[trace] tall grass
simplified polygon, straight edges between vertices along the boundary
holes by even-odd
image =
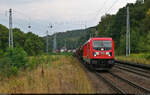
[[[10,79],[4,81],[0,81],[0,93],[94,93],[92,86],[85,73],[82,69],[78,64],[78,61],[71,56],[67,55],[41,55],[43,56],[31,57],[30,58],[30,65],[34,65],[32,64],[33,62],[35,66],[28,66],[31,68],[24,72],[20,71],[19,75],[17,77],[13,77]]]
[[[143,53],[139,54],[132,54],[129,56],[128,57],[124,56],[118,56],[114,59],[124,61],[137,63],[146,64],[150,64],[150,54],[148,53]]]

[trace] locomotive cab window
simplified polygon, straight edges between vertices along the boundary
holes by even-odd
[[[94,40],[93,43],[93,49],[96,50],[101,50],[99,51],[104,50],[111,50],[112,48],[112,41],[106,41]]]

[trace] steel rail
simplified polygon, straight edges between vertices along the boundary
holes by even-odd
[[[145,73],[150,74],[150,71],[145,70],[141,68],[134,67],[129,65],[117,64],[116,65],[118,66],[128,68],[133,69],[137,71],[139,71]]]
[[[121,79],[121,80],[126,82],[132,86],[141,90],[145,92],[150,94],[150,90],[139,85],[135,83],[130,81],[130,80],[123,78],[111,72],[108,72],[115,77],[119,78],[117,79]]]
[[[131,72],[138,75],[148,78],[150,78],[150,76],[148,75],[143,74],[129,69],[122,67],[116,65],[115,67],[120,69],[125,70],[129,72]]]
[[[115,63],[119,64],[117,63],[121,64],[128,65],[140,68],[149,70],[150,69],[150,65],[146,64],[139,63],[127,62],[123,61],[115,60]]]
[[[101,78],[101,79],[112,87],[112,89],[113,89],[117,92],[121,94],[125,94],[125,92],[123,91],[118,87],[107,79],[103,76],[96,72],[96,75]]]

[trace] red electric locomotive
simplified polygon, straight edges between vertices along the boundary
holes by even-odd
[[[90,38],[80,49],[83,54],[81,54],[79,55],[83,57],[82,58],[86,63],[87,64],[93,67],[97,70],[106,70],[112,68],[112,67],[114,64],[114,40],[113,42],[112,38]]]

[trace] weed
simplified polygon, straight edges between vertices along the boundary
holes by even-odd
[[[117,56],[116,59],[119,60],[130,62],[138,63],[145,64],[150,64],[150,54],[144,53],[140,53],[142,54],[132,54],[129,56],[128,57],[124,56]]]
[[[37,63],[35,60],[38,58],[38,64],[42,64],[40,65],[36,65],[38,66],[30,71],[25,71],[25,75],[23,75],[23,76],[19,74],[18,76],[13,78],[14,79],[8,79],[8,82],[0,81],[0,84],[4,84],[0,86],[0,93],[94,93],[91,84],[88,80],[87,76],[79,65],[77,60],[75,60],[72,56],[64,55],[42,55],[44,56],[35,57],[31,57],[29,58],[31,62]],[[41,71],[42,67],[44,71],[44,77],[41,76]],[[46,61],[51,61],[47,63],[49,64],[46,64]],[[44,63],[41,63],[42,62]],[[31,63],[30,64],[31,66]]]

